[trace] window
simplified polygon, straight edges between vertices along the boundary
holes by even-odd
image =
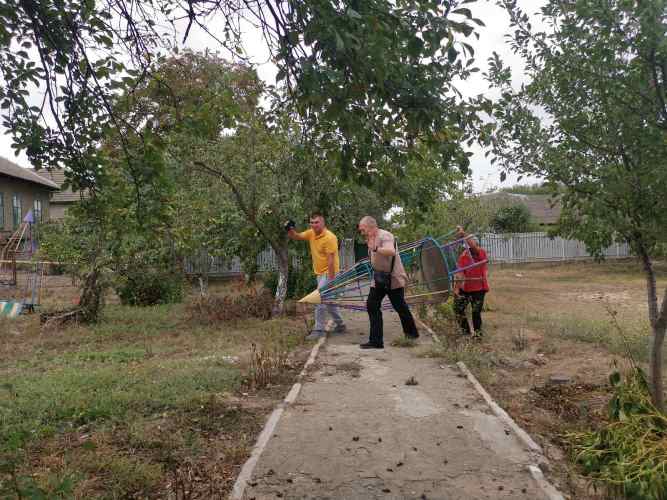
[[[22,221],[22,212],[21,197],[17,194],[13,194],[12,199],[12,209],[13,225],[14,229],[18,228]]]
[[[43,222],[42,201],[42,200],[37,198],[34,200],[33,207],[33,215],[34,223],[38,224],[39,223]]]
[[[0,231],[4,230],[5,223],[5,219],[4,214],[5,216],[4,197],[4,193],[0,193]]]

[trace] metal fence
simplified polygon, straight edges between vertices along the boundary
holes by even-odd
[[[545,233],[522,233],[500,234],[486,233],[480,235],[480,242],[487,252],[490,261],[494,262],[515,263],[550,261],[566,261],[586,259],[590,259],[591,255],[586,251],[586,247],[581,241],[565,239],[559,237],[551,238]],[[605,258],[623,258],[631,255],[628,243],[617,243],[604,250]]]
[[[234,277],[243,274],[240,257],[235,257],[231,259],[222,257],[209,255],[206,251],[202,251],[199,255],[191,257],[185,259],[185,270],[186,274],[194,275],[207,273],[210,277]],[[275,253],[270,247],[260,253],[257,258],[258,272],[268,272],[276,270],[278,267]],[[341,269],[345,269],[353,266],[355,262],[354,255],[354,241],[345,239],[341,243],[339,251],[339,256]],[[300,267],[303,263],[296,257],[292,257],[291,265],[294,267]],[[306,265],[310,265],[309,261]]]
[[[581,241],[559,238],[551,238],[545,233],[523,233],[501,234],[485,233],[480,235],[481,244],[486,250],[490,261],[502,263],[521,263],[551,261],[570,261],[592,258]],[[242,274],[241,262],[239,258],[227,259],[210,255],[203,251],[199,255],[185,259],[185,270],[187,274],[201,274],[207,271],[210,277],[234,277]],[[351,268],[354,264],[354,242],[350,239],[346,239],[341,242],[339,253],[341,269]],[[277,269],[276,255],[270,247],[257,255],[258,272],[269,272]],[[613,245],[604,251],[605,258],[622,258],[631,256],[629,247],[626,243]],[[297,267],[303,264],[294,256],[291,264]]]

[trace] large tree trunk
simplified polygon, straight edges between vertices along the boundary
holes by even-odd
[[[100,270],[94,267],[85,277],[79,305],[81,310],[80,314],[81,320],[85,323],[96,323],[102,310],[104,302],[104,288],[101,281]]]
[[[644,251],[639,251],[646,276],[647,288],[647,295],[649,318],[652,330],[650,345],[649,370],[650,368],[650,383],[653,403],[658,410],[664,411],[664,395],[662,370],[663,354],[662,356],[665,333],[665,312],[667,296],[667,292],[662,304],[661,311],[659,311],[657,294],[655,273],[650,256]]]
[[[278,284],[277,284],[272,312],[272,316],[279,316],[283,311],[285,298],[287,293],[287,286],[289,271],[289,260],[287,248],[274,248],[278,263]]]

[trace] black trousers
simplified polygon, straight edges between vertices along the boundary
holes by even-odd
[[[455,297],[453,307],[456,317],[457,322],[464,334],[471,334],[467,319],[465,315],[465,310],[469,302],[471,304],[473,323],[473,327],[476,333],[480,333],[482,326],[482,312],[486,291],[465,292],[461,291],[459,295]]]
[[[383,323],[381,307],[382,300],[388,295],[393,308],[398,313],[404,333],[408,337],[416,337],[418,334],[414,319],[404,297],[404,288],[400,288],[389,290],[383,288],[371,287],[366,303],[370,324],[370,336],[369,343],[376,345],[383,345]]]

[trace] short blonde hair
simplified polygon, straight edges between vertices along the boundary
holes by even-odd
[[[376,219],[370,216],[365,216],[360,220],[359,225],[363,225],[367,226],[371,228],[377,227],[377,223]]]

